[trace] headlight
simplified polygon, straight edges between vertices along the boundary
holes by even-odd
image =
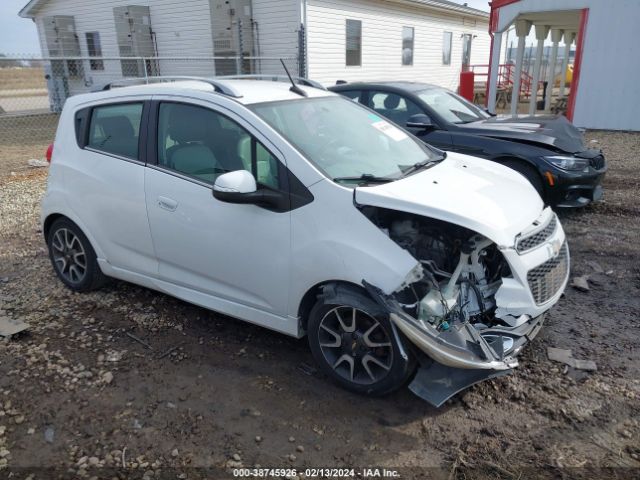
[[[574,171],[579,171],[584,170],[588,168],[590,163],[588,159],[585,159],[567,156],[550,156],[546,157],[543,157],[547,162],[563,170]]]

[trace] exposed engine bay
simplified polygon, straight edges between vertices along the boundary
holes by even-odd
[[[395,294],[406,313],[423,322],[427,322],[441,331],[446,331],[454,325],[467,322],[475,326],[478,330],[499,324],[509,325],[495,318],[496,303],[495,294],[504,278],[511,275],[508,265],[493,242],[465,228],[440,221],[384,209],[363,207],[363,212],[393,240],[419,261],[422,267],[422,277]]]
[[[391,295],[385,295],[374,286],[363,282],[369,293],[389,310],[392,324],[424,354],[423,367],[409,388],[430,403],[438,406],[459,391],[477,382],[507,373],[518,364],[515,357],[525,343],[534,338],[542,325],[543,317],[533,318],[529,315],[497,315],[496,294],[506,280],[512,279],[512,272],[504,256],[494,242],[466,228],[442,221],[387,209],[363,206],[361,212],[397,244],[411,254],[419,263],[402,286]]]

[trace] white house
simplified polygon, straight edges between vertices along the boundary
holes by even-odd
[[[284,58],[292,71],[331,85],[338,80],[420,80],[456,89],[463,64],[487,64],[489,59],[489,14],[460,4],[442,0],[192,0],[185,2],[170,0],[32,0],[18,13],[36,22],[43,57],[67,57],[51,62],[49,89],[63,100],[69,95],[117,78],[151,75],[217,75],[241,73],[283,73],[279,59]]]
[[[489,80],[488,108],[494,109],[500,72],[501,43],[510,27],[514,26],[518,40],[514,80],[520,82],[525,45],[525,37],[531,33],[537,37],[537,52],[533,75],[533,85],[543,80],[551,81],[560,71],[549,69],[547,79],[541,78],[540,59],[545,40],[553,42],[550,65],[554,65],[558,50],[563,48],[565,59],[574,41],[576,46],[572,83],[567,101],[567,117],[580,127],[596,129],[625,130],[640,131],[640,117],[637,112],[640,101],[640,90],[637,86],[637,79],[640,74],[640,56],[637,51],[637,33],[640,16],[640,0],[493,0],[491,4],[491,29],[493,42]],[[536,111],[536,94],[530,98],[529,114]],[[551,89],[548,89],[544,107],[549,108]],[[512,103],[512,114],[516,114],[517,108],[514,95]],[[567,93],[561,86],[560,97]],[[519,91],[517,82],[513,87],[513,91]],[[561,71],[567,71],[565,61]]]

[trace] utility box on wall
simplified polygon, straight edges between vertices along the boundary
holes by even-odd
[[[157,57],[154,34],[151,25],[150,7],[132,5],[113,8],[117,40],[119,51],[121,57]],[[122,74],[127,77],[159,76],[159,69],[156,60],[138,60],[121,60]]]
[[[81,53],[79,41],[76,31],[74,16],[58,15],[43,18],[43,27],[48,52],[50,57],[80,57]],[[84,74],[82,61],[75,59],[63,59],[59,60],[51,60],[49,65],[45,69],[45,76],[49,93],[51,111],[57,112],[61,111],[65,101],[70,93],[69,80],[74,79],[82,79]]]
[[[241,55],[245,57],[255,56],[253,28],[252,7],[252,0],[211,0],[210,5],[211,11],[214,54],[217,57],[236,57]],[[251,73],[254,69],[251,60],[244,60],[240,62],[233,60],[216,59],[215,63],[216,75],[227,75],[239,73]]]

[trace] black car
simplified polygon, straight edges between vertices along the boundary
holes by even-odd
[[[547,204],[560,207],[580,207],[601,199],[603,193],[602,184],[607,168],[604,156],[600,150],[587,148],[581,131],[575,127],[563,116],[544,116],[509,118],[502,119],[491,115],[449,90],[429,84],[409,82],[381,82],[377,83],[341,83],[329,89],[361,103],[405,129],[427,143],[443,150],[457,152],[484,158],[501,163],[523,174],[536,189]]]

